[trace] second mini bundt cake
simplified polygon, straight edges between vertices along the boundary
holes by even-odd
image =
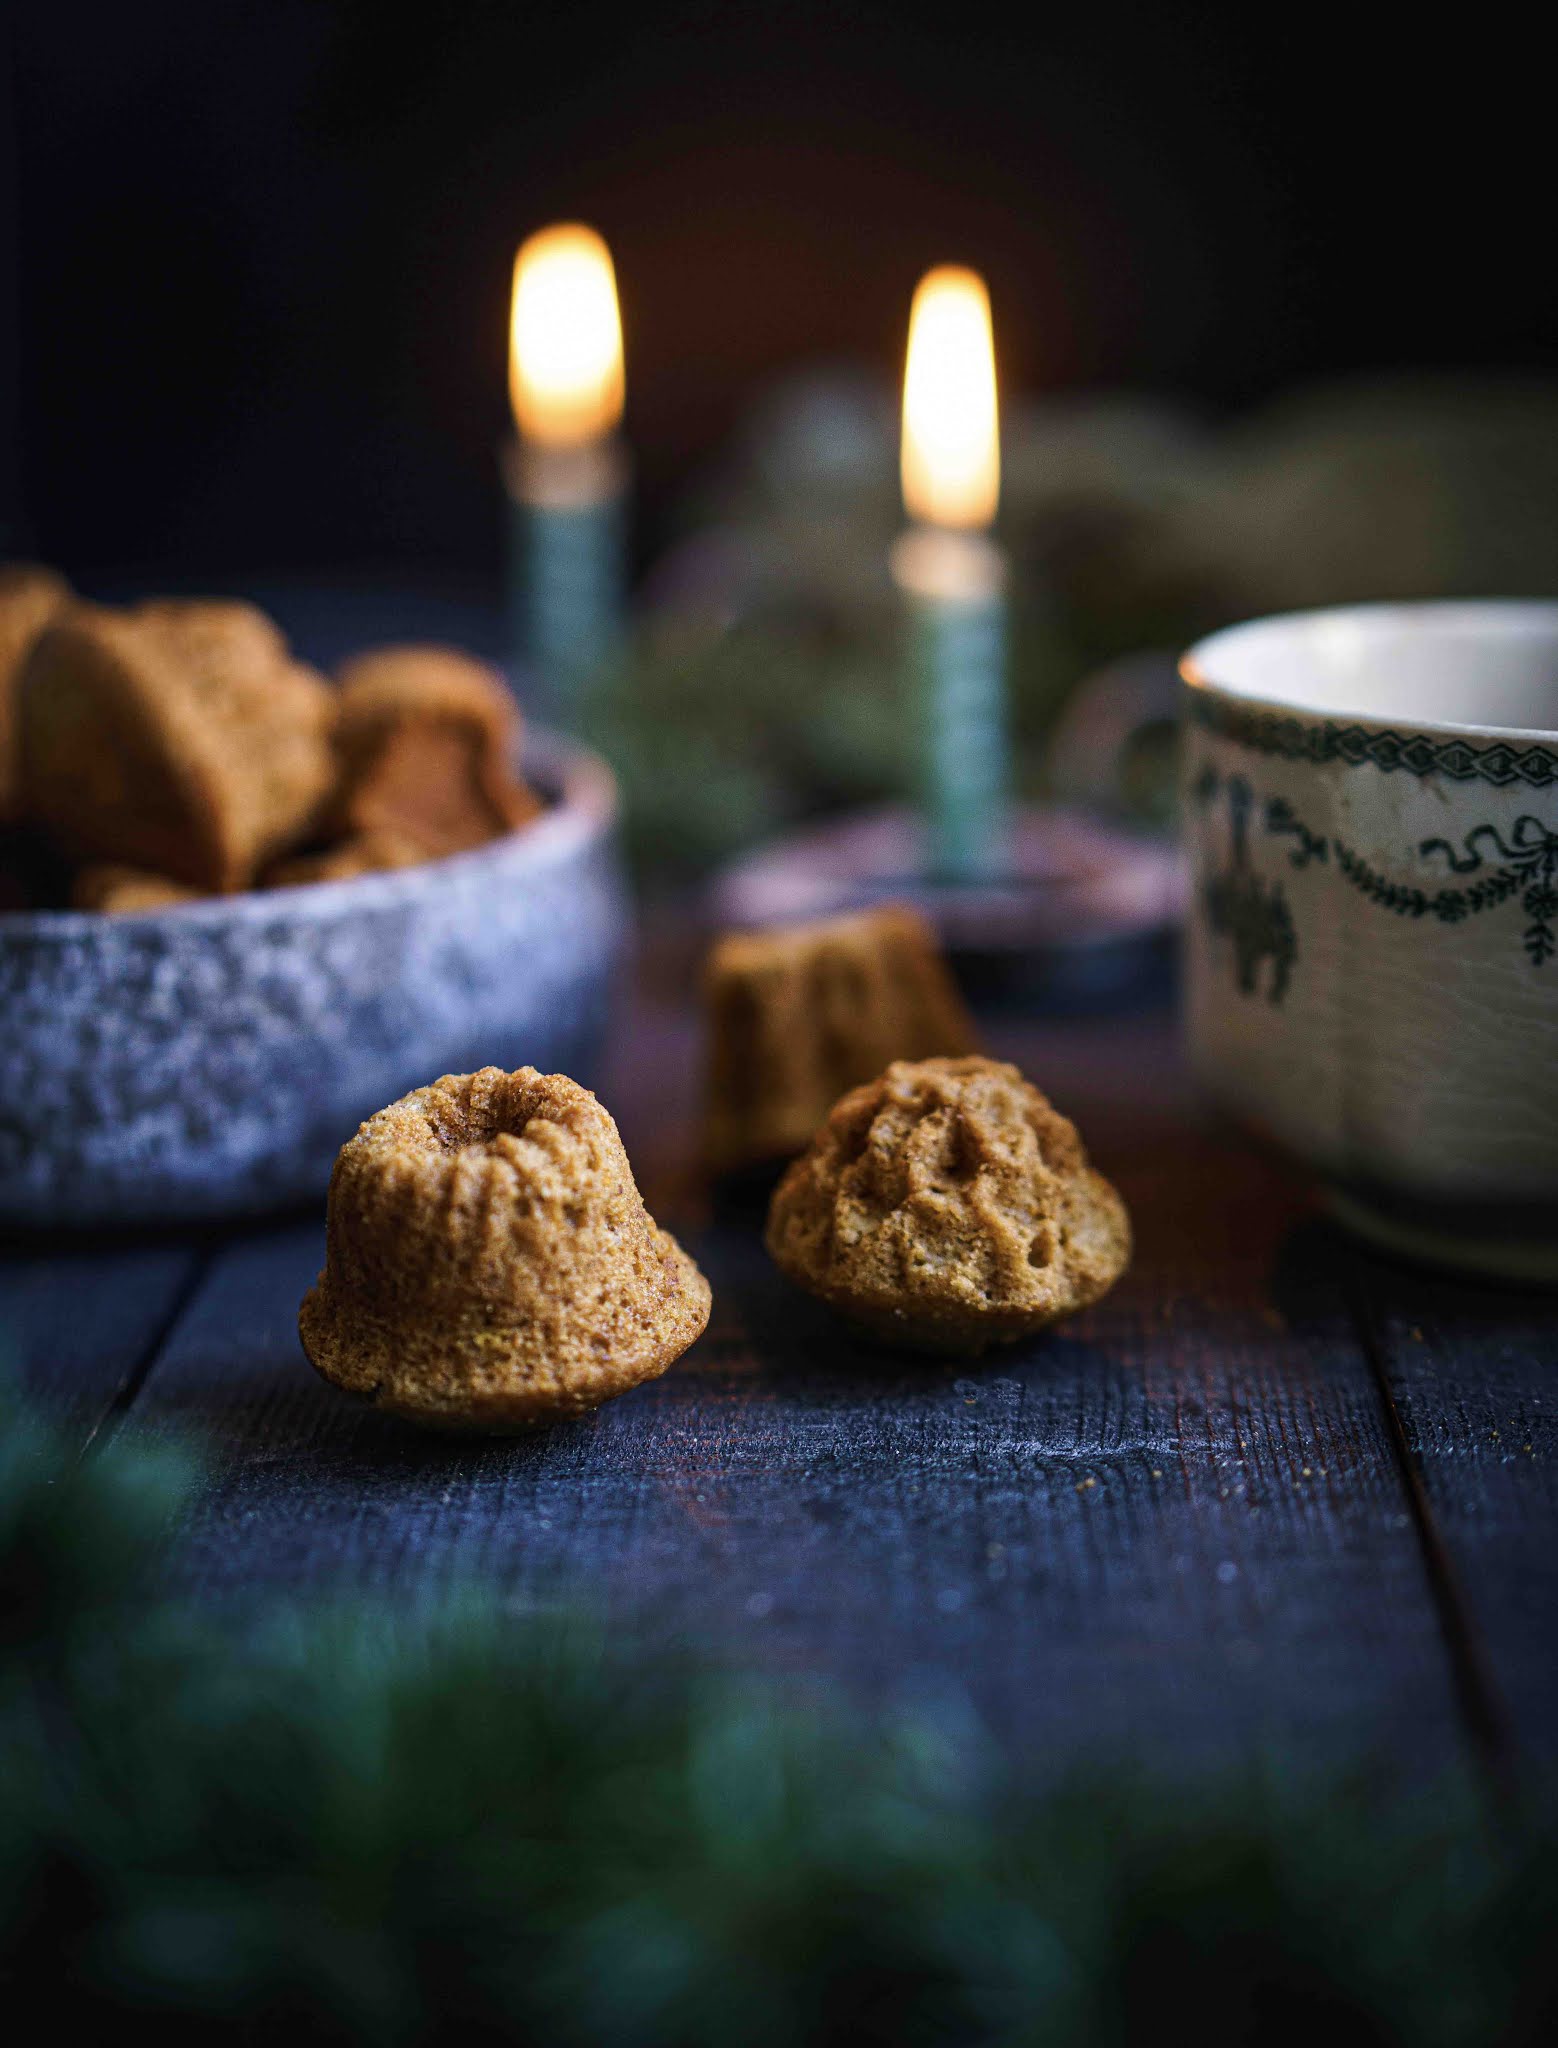
[[[303,1348],[322,1375],[342,1388],[419,1423],[502,1432],[578,1414],[664,1371],[702,1333],[710,1314],[711,1290],[696,1264],[645,1210],[614,1120],[592,1094],[565,1076],[489,1068],[421,1088],[367,1120],[339,1155],[330,1185],[326,1268],[301,1307]]]
[[[218,893],[245,888],[265,860],[303,835],[330,785],[333,695],[320,677],[291,659],[280,633],[264,615],[245,603],[162,601],[121,612],[84,605],[69,605],[38,639],[22,676],[18,709],[20,756],[28,809],[64,849],[80,857],[145,869],[200,890]]]
[[[501,677],[473,658],[437,646],[385,647],[356,657],[341,670],[341,705],[336,737],[341,776],[329,823],[343,839],[390,833],[421,845],[429,857],[475,848],[535,817],[541,806],[515,773],[521,723],[517,706]]]
[[[717,1172],[783,1159],[804,1148],[841,1093],[880,1073],[892,1060],[972,1053],[978,1039],[927,921],[909,905],[888,905],[797,926],[728,934],[711,951],[704,978],[709,1038],[704,1145],[707,1162]]]
[[[967,1354],[1031,1333],[1093,1302],[1114,1284],[1130,1260],[1130,1221],[1117,1191],[1090,1166],[1077,1131],[1015,1067],[980,1058],[901,1062],[840,1100],[807,1153],[792,1165],[774,1194],[768,1219],[767,1246],[784,1273],[873,1335],[908,1348]]]

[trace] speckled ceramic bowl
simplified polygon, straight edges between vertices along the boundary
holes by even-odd
[[[615,782],[598,757],[534,731],[527,740],[526,773],[554,802],[536,823],[474,852],[398,872],[219,899],[144,914],[0,913],[0,1220],[39,1226],[233,1216],[323,1196],[335,1152],[366,1114],[441,1073],[529,1063],[587,1080],[601,1045],[614,969],[628,933],[626,899],[614,846]]]

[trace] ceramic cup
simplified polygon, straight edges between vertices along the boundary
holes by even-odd
[[[1185,830],[1192,881],[1185,952],[1189,1055],[1202,1085],[1243,1123],[1316,1170],[1341,1218],[1386,1244],[1436,1262],[1515,1279],[1558,1282],[1558,603],[1492,602],[1357,606],[1260,620],[1212,635],[1185,656]]]

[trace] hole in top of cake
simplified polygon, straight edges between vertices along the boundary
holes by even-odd
[[[495,1083],[484,1084],[478,1075],[457,1095],[436,1095],[428,1104],[428,1124],[437,1143],[447,1152],[489,1147],[498,1137],[522,1137],[532,1122],[551,1108],[538,1085],[515,1083],[506,1075]]]

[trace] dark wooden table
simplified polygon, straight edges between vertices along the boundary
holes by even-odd
[[[1046,1338],[953,1367],[859,1348],[768,1265],[757,1211],[716,1210],[689,1170],[699,1048],[684,966],[670,959],[625,1014],[605,1086],[653,1208],[696,1253],[716,1291],[709,1334],[671,1373],[584,1421],[518,1441],[476,1444],[425,1437],[353,1406],[316,1379],[297,1346],[296,1304],[322,1262],[320,1215],[202,1238],[11,1244],[0,1261],[0,1323],[30,1387],[86,1448],[123,1429],[202,1442],[209,1476],[166,1551],[169,1589],[243,1614],[290,1596],[356,1588],[411,1610],[474,1580],[521,1612],[580,1606],[606,1611],[625,1642],[675,1643],[870,1696],[961,1702],[1046,1770],[1098,1752],[1176,1771],[1252,1757],[1296,1768],[1394,1767],[1417,1779],[1470,1769],[1506,1791],[1558,1751],[1558,1301],[1448,1282],[1374,1257],[1319,1218],[1301,1188],[1201,1114],[1187,1090],[1168,1014],[993,1026],[992,1039],[1073,1114],[1132,1207],[1140,1244],[1132,1273],[1102,1305]]]

